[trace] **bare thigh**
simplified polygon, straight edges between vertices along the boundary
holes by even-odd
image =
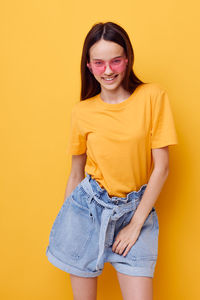
[[[73,293],[73,300],[96,300],[97,292],[97,278],[99,277],[81,277],[71,274],[70,273],[70,277]]]
[[[119,282],[123,298],[123,300],[153,300],[153,281],[151,277],[139,276],[131,276],[117,272],[117,275]]]

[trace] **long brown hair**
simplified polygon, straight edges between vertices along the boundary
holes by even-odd
[[[128,59],[128,62],[125,75],[123,79],[122,84],[123,88],[128,91],[132,94],[139,85],[144,83],[136,76],[133,70],[134,58],[134,54],[132,46],[129,37],[127,33],[121,26],[117,24],[112,22],[108,22],[104,23],[100,22],[101,23],[94,24],[88,33],[85,39],[82,52],[81,65],[81,91],[80,100],[84,100],[92,97],[100,93],[101,87],[99,83],[95,78],[86,65],[90,60],[89,54],[89,50],[92,46],[94,44],[101,39],[103,39],[107,41],[111,41],[116,43],[123,47],[126,55]]]

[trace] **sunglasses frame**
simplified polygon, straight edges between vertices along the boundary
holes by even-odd
[[[110,68],[113,72],[119,72],[119,73],[123,71],[126,67],[128,60],[126,57],[122,56],[123,57],[117,57],[112,59],[108,61],[100,60],[96,60],[93,62],[91,62],[87,63],[87,67],[89,68],[90,72],[95,74],[99,75],[105,72],[107,66],[107,62]],[[111,66],[112,62],[118,60],[120,60],[119,64]],[[99,66],[95,64],[102,61],[103,65]]]

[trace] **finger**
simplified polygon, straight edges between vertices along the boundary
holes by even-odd
[[[119,251],[118,249],[118,254],[120,254],[120,256],[123,252],[125,248],[126,250],[127,245],[128,245],[127,241],[122,242],[124,243],[121,242],[119,246],[120,246]]]
[[[126,250],[125,248],[125,253],[124,251],[123,256],[126,256],[132,247],[133,245],[132,244],[128,244]]]
[[[127,242],[125,241],[120,241],[120,242],[117,246],[115,250],[116,253],[121,255],[124,250],[125,246],[126,248]]]
[[[115,242],[114,242],[112,247],[112,251],[115,251],[116,249],[116,248],[120,242],[120,240],[115,240]]]
[[[118,253],[121,247],[121,241],[119,241],[118,244],[116,244],[113,251],[117,253]]]

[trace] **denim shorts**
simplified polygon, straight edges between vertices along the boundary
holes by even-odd
[[[83,277],[96,277],[102,273],[105,261],[111,263],[116,270],[124,274],[135,276],[142,276],[153,277],[158,253],[158,242],[159,228],[158,219],[155,207],[152,208],[143,225],[136,241],[131,248],[126,256],[116,253],[112,251],[112,246],[119,231],[130,222],[146,188],[147,184],[142,185],[138,191],[133,191],[127,194],[126,197],[110,197],[106,189],[100,187],[99,183],[94,179],[92,179],[90,174],[86,173],[86,177],[82,180],[65,200],[56,217],[50,232],[49,243],[46,249],[46,254],[50,262],[58,268],[68,273]]]

